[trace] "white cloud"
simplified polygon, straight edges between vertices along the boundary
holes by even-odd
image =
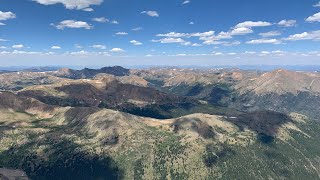
[[[12,48],[17,49],[24,48],[24,45],[20,44],[16,44],[18,45],[13,45]]]
[[[141,14],[146,14],[151,17],[159,17],[159,13],[155,11],[142,11]]]
[[[0,21],[0,26],[2,26],[7,25],[5,24],[1,22]]]
[[[320,0],[318,3],[313,5],[313,7],[320,7]]]
[[[53,46],[52,45],[51,49],[61,49],[61,47],[59,46],[55,46],[57,45]]]
[[[191,25],[194,25],[194,22],[192,21],[188,23]]]
[[[252,51],[245,51],[244,54],[256,54],[256,52]]]
[[[320,22],[320,12],[317,13],[311,16],[306,19],[307,22]]]
[[[204,37],[213,36],[215,32],[213,31],[209,31],[200,33],[199,32],[190,34],[191,37]]]
[[[213,55],[218,56],[224,55],[222,54],[224,53],[219,52],[213,52]]]
[[[239,45],[242,43],[239,41],[234,41],[232,42],[228,42],[222,44],[225,46],[234,46]]]
[[[260,33],[259,34],[260,36],[265,37],[272,37],[281,35],[281,33],[277,31],[268,31],[270,32]]]
[[[91,29],[94,27],[92,26],[86,22],[82,21],[68,20],[63,20],[65,21],[61,21],[58,25],[50,24],[54,26],[58,29],[63,30],[65,28],[78,28]]]
[[[177,54],[174,56],[187,56],[187,54]]]
[[[158,40],[152,40],[152,42],[159,42],[164,44],[169,43],[182,43],[186,42],[186,41],[180,38],[176,38],[168,37],[170,38],[165,38]]]
[[[29,54],[27,55],[36,54],[43,54],[41,52],[37,52],[27,51],[23,51],[15,50],[10,53],[15,54]]]
[[[114,34],[119,35],[124,36],[129,34],[126,32],[118,32]]]
[[[278,25],[286,27],[291,27],[296,25],[296,20],[280,20],[282,21],[278,22]]]
[[[261,27],[273,25],[271,23],[262,21],[252,22],[254,21],[246,21],[241,23],[240,23],[235,26],[235,28],[246,28],[257,27]]]
[[[0,46],[0,49],[6,49],[8,48],[4,46]]]
[[[141,27],[135,27],[137,28],[133,28],[132,31],[142,31],[144,29]]]
[[[254,39],[256,40],[247,41],[246,44],[279,44],[282,42],[276,39]]]
[[[134,40],[131,40],[130,43],[137,46],[138,45],[142,45],[142,43],[138,41]]]
[[[102,49],[102,50],[106,49],[106,46],[104,45],[97,44],[95,45],[89,46],[96,49]]]
[[[106,22],[110,22],[108,21],[110,20],[104,17],[100,17],[98,18],[93,18],[92,21],[104,23]]]
[[[207,31],[209,32],[204,32],[188,33],[182,33],[172,32],[164,34],[158,34],[155,36],[162,37],[166,37],[179,38],[184,37],[188,38],[193,37],[206,37],[214,35],[214,31]]]
[[[119,24],[119,22],[115,20],[113,20],[109,23],[114,24]]]
[[[88,12],[93,12],[95,10],[92,8],[85,8],[81,10]]]
[[[270,54],[270,52],[266,51],[261,51],[260,54],[265,55]]]
[[[192,44],[191,46],[195,47],[199,47],[203,45],[196,43]]]
[[[147,54],[146,57],[153,57],[153,55],[149,54]]]
[[[208,41],[204,41],[203,44],[210,45],[216,45],[224,44],[228,43],[225,41],[211,40],[206,40]]]
[[[183,5],[191,3],[191,1],[190,0],[186,0],[181,4]]]
[[[305,32],[298,34],[291,35],[288,37],[283,39],[285,40],[292,41],[305,40],[309,40],[320,41],[320,30],[316,30],[318,31]]]
[[[80,45],[78,44],[77,44],[75,44],[75,48],[80,49],[84,48]]]
[[[109,51],[111,52],[125,52],[123,49],[119,48],[114,48]]]
[[[189,36],[189,34],[188,33],[184,33],[170,32],[171,33],[162,34],[158,34],[155,36],[162,37],[175,37],[173,38],[184,37]]]
[[[81,51],[71,52],[66,54],[75,55],[85,55],[89,54],[89,52],[82,50]]]
[[[4,39],[0,39],[0,42],[5,42],[9,40]]]
[[[88,8],[92,5],[99,5],[104,1],[102,0],[32,0],[34,1],[40,3],[38,4],[47,5],[52,5],[61,3],[62,4],[68,9],[73,9],[82,10]]]
[[[253,33],[253,32],[250,28],[244,27],[238,27],[234,29],[233,29],[230,34],[231,36],[236,35],[243,35]]]
[[[16,18],[16,15],[13,13],[9,11],[10,12],[6,12],[0,11],[0,21],[2,21],[10,19]]]

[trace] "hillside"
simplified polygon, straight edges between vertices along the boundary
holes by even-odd
[[[45,178],[50,179],[72,178],[83,179],[93,178],[122,179],[129,179],[133,177],[140,179],[160,179],[167,178],[178,179],[195,178],[200,179],[217,178],[221,179],[240,178],[251,178],[258,179],[267,175],[272,179],[308,177],[316,180],[320,175],[318,159],[319,142],[316,140],[319,136],[316,130],[320,126],[309,121],[303,116],[295,114],[283,120],[284,115],[259,112],[251,114],[244,114],[236,118],[202,114],[195,114],[173,119],[160,121],[155,119],[143,118],[112,110],[86,107],[82,108],[55,108],[51,117],[43,118],[40,112],[28,113],[13,111],[8,107],[1,109],[1,114],[7,118],[1,120],[0,157],[0,166],[24,170],[30,178],[35,179]],[[311,148],[304,148],[299,145],[302,143]],[[235,167],[238,171],[232,171]],[[262,167],[265,171],[259,171]]]
[[[32,74],[31,84],[16,91],[0,91],[0,175],[3,170],[6,176],[11,173],[24,173],[31,179],[133,179],[206,179],[277,179],[320,179],[319,150],[320,152],[319,133],[320,125],[317,118],[320,100],[317,93],[318,74],[280,70],[262,73],[255,71],[227,70],[151,69],[149,70],[130,70],[130,74],[125,76],[117,76],[105,73],[91,74],[92,78],[80,79],[55,77],[54,72]],[[38,82],[35,77],[40,76],[54,78],[58,80],[46,83]],[[18,73],[8,73],[9,85]],[[25,79],[30,78],[26,74]]]

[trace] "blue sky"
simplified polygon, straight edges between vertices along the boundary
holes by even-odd
[[[120,65],[242,65],[267,64],[291,65],[302,64],[320,64],[320,4],[319,0],[205,0],[72,0],[0,0],[0,66],[37,65],[78,65],[89,66]]]

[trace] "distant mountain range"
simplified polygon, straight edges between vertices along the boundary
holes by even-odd
[[[320,174],[320,123],[320,73],[312,71],[302,72],[278,69],[272,71],[250,70],[242,70],[238,68],[186,68],[164,67],[141,69],[127,69],[119,66],[96,69],[87,69],[77,70],[65,68],[53,69],[48,68],[29,71],[5,72],[0,75],[0,173],[22,173],[32,179],[216,179],[320,179]]]

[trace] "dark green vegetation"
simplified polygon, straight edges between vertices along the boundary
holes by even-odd
[[[97,155],[92,155],[85,152],[77,151],[77,149],[82,149],[71,141],[65,141],[55,142],[51,139],[47,138],[45,143],[32,143],[21,146],[14,146],[8,150],[0,153],[0,162],[1,166],[19,169],[23,169],[31,179],[84,179],[82,180],[91,179],[121,179],[122,175],[121,170],[117,167],[115,162],[109,157],[101,157]],[[49,145],[51,150],[50,155],[45,159],[31,150],[33,149],[37,149],[38,146],[42,146],[44,145]]]

